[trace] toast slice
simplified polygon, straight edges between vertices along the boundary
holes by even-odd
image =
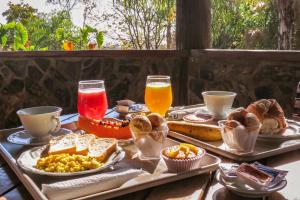
[[[106,161],[111,154],[117,149],[117,140],[112,138],[95,138],[91,143],[89,147],[89,151],[88,155],[92,157],[95,157],[98,161],[102,162]]]
[[[96,138],[95,135],[91,134],[82,134],[84,135],[79,135],[78,138],[76,145],[76,154],[85,155],[87,155],[89,151],[89,146],[92,141],[92,140]]]
[[[50,142],[48,154],[55,154],[68,153],[73,154],[71,153],[76,153],[76,145],[78,137],[78,134],[72,133],[71,134],[60,136],[54,138],[50,140]]]

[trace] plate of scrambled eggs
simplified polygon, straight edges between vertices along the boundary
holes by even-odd
[[[72,176],[98,172],[102,171],[112,166],[123,159],[125,156],[125,152],[111,140],[107,138],[103,139],[94,138],[89,143],[87,151],[82,148],[82,144],[77,143],[82,142],[79,137],[74,140],[74,135],[69,135],[58,138],[54,138],[49,145],[42,146],[33,148],[23,152],[17,160],[18,165],[24,170],[28,172],[42,175],[55,176]],[[76,148],[72,148],[70,144],[74,144]],[[70,138],[75,141],[69,142]]]

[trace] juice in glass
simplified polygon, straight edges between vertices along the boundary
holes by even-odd
[[[104,86],[104,82],[103,81],[95,85],[93,84],[95,83],[86,83],[89,81],[82,81],[79,83],[78,96],[78,111],[80,115],[90,119],[99,120],[103,119],[104,116],[108,107],[107,102],[107,98]]]
[[[172,96],[172,90],[169,76],[148,76],[147,78],[147,82],[145,92],[145,103],[148,108],[151,112],[155,112],[160,114],[161,116],[165,116],[166,113],[172,104],[173,97]]]

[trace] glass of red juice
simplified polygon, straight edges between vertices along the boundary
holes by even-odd
[[[88,80],[84,81],[80,81],[79,83],[78,92],[78,111],[80,115],[89,119],[97,120],[101,120],[104,117],[108,107],[107,100],[106,92],[105,90],[104,81],[102,80]]]

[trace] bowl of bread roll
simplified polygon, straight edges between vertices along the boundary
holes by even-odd
[[[226,147],[230,150],[245,153],[252,153],[254,149],[259,132],[261,127],[261,123],[255,114],[249,112],[243,108],[238,108],[233,111],[227,116],[226,120],[222,120],[218,122],[221,129],[221,133],[223,141]]]
[[[139,151],[139,158],[143,160],[154,159],[160,159],[160,151],[162,150],[164,141],[167,136],[169,130],[165,119],[156,113],[151,113],[148,115],[140,115],[134,116],[130,122],[129,126],[133,136],[134,142],[137,147]]]

